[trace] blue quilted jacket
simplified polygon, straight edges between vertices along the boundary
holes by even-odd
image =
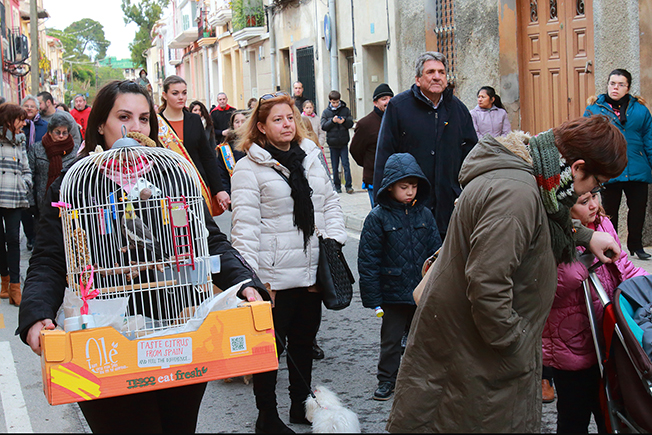
[[[636,97],[627,94],[630,99],[627,109],[627,123],[623,126],[611,107],[605,100],[606,94],[599,95],[596,101],[587,107],[584,116],[602,114],[608,117],[622,132],[627,142],[627,150],[628,164],[621,175],[607,183],[634,181],[652,184],[652,117],[646,106],[640,103]]]
[[[358,259],[359,283],[362,302],[365,307],[372,308],[386,304],[414,304],[412,292],[421,279],[421,269],[424,261],[441,246],[441,238],[432,212],[425,205],[430,193],[430,185],[414,157],[406,153],[398,153],[390,156],[385,166],[383,179],[377,194],[377,204],[365,220],[359,245]],[[402,204],[396,201],[389,195],[388,188],[394,183],[406,177],[418,177],[419,181],[416,197],[412,204]]]

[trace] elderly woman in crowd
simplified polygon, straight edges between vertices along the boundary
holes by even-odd
[[[74,143],[71,133],[73,126],[69,118],[60,113],[55,113],[47,126],[47,133],[43,136],[41,141],[35,143],[28,151],[28,160],[33,180],[33,194],[35,203],[37,207],[38,215],[43,214],[45,207],[52,207],[44,202],[45,193],[54,180],[61,174],[62,170],[67,170],[75,160],[78,150]]]
[[[310,393],[313,342],[318,330],[321,317],[321,296],[316,286],[319,246],[316,231],[343,244],[346,240],[343,215],[338,197],[320,160],[321,150],[306,135],[299,113],[290,95],[282,93],[262,95],[250,117],[242,127],[242,136],[238,147],[247,153],[236,165],[232,180],[232,243],[262,280],[271,287],[274,325],[277,336],[277,349],[280,353],[287,343],[291,423],[310,424],[305,416],[304,401]],[[277,414],[276,388],[277,370],[254,375],[254,392],[259,415],[256,424],[256,433],[292,433]]]

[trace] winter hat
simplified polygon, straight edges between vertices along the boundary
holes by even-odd
[[[373,97],[373,101],[375,101],[380,98],[386,96],[394,97],[394,94],[390,87],[386,83],[382,83],[374,90]]]

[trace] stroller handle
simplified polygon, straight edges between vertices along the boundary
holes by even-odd
[[[593,273],[598,268],[604,264],[600,261],[598,261],[594,264],[593,264],[596,258],[594,254],[588,250],[587,250],[580,254],[577,259],[588,269],[589,273]],[[607,250],[604,255],[609,258],[613,258],[615,254],[614,254],[613,250]]]

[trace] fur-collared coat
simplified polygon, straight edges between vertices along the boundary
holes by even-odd
[[[453,211],[447,235],[415,314],[398,375],[394,401],[387,425],[389,432],[539,432],[541,421],[541,334],[555,294],[557,276],[546,212],[533,173],[532,165],[504,146],[510,138],[520,140],[515,132],[498,139],[485,136],[474,148],[464,162],[458,179],[464,188]],[[525,151],[525,147],[517,142],[514,151]]]

